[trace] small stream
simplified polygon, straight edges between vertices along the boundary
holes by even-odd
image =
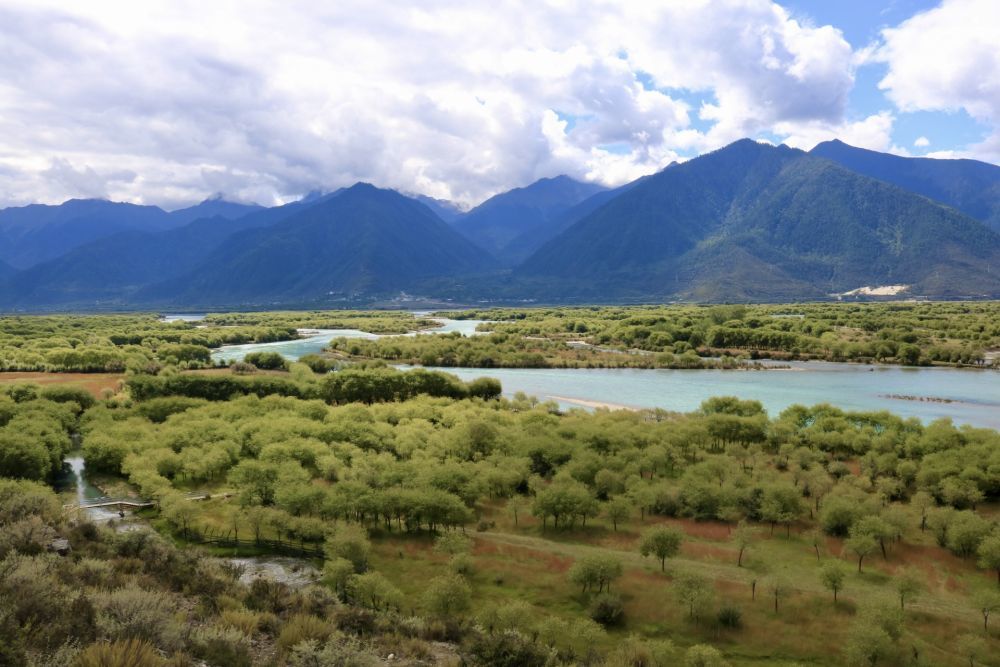
[[[110,499],[100,489],[89,482],[86,476],[84,459],[81,452],[75,452],[64,459],[62,474],[56,484],[57,490],[65,492],[75,491],[75,503],[81,506],[81,514],[95,523],[117,522],[116,529],[121,530],[133,530],[144,524],[139,523],[128,510],[123,518],[115,509],[104,507],[86,507],[87,504]]]

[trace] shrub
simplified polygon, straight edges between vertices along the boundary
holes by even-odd
[[[624,621],[624,610],[621,598],[616,594],[605,593],[595,597],[590,606],[589,611],[590,618],[606,627],[611,627],[619,625]]]
[[[488,665],[492,667],[543,667],[549,663],[550,651],[515,631],[509,631],[492,634],[476,633],[465,650],[472,665]]]
[[[323,642],[330,636],[333,630],[329,623],[317,617],[310,615],[300,614],[293,617],[286,622],[279,635],[277,642],[278,647],[286,653],[301,642],[311,640]]]
[[[241,631],[235,628],[227,628],[215,626],[197,630],[193,635],[191,643],[196,656],[211,665],[225,665],[229,667],[252,667],[252,662],[249,651],[249,644]]]
[[[220,616],[220,624],[239,630],[245,637],[250,637],[257,632],[260,624],[260,614],[245,609],[243,610],[227,610],[222,612]]]
[[[130,639],[119,641],[93,644],[82,651],[77,657],[74,667],[156,667],[164,665],[164,661],[158,654],[151,644],[143,640]]]
[[[742,611],[738,607],[726,605],[718,610],[717,619],[718,623],[723,627],[734,629],[739,629],[742,625]]]

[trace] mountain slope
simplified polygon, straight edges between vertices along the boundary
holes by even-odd
[[[592,213],[549,242],[516,271],[516,276],[536,288],[584,298],[651,298],[677,296],[707,300],[815,298],[867,285],[912,284],[912,293],[939,296],[1000,294],[1000,237],[975,220],[902,189],[850,171],[834,163],[784,146],[775,147],[742,140],[725,148],[656,174]]]
[[[276,224],[286,218],[326,199],[319,198],[304,202],[296,202],[275,208],[263,209],[236,219],[202,218],[178,228],[156,233],[133,231],[122,232],[78,247],[59,257],[32,267],[4,281],[0,274],[0,305],[8,308],[39,309],[58,307],[92,307],[98,305],[138,305],[129,300],[138,289],[176,277],[194,269],[222,243],[232,235],[245,230]]]
[[[411,289],[423,279],[475,273],[493,266],[493,259],[459,235],[423,205],[398,193],[359,183],[335,197],[296,214],[279,225],[240,233],[218,248],[193,272],[145,291],[143,297],[187,305],[295,302],[328,298],[332,295],[378,294]]]
[[[60,255],[75,247],[125,230],[162,230],[173,226],[170,215],[156,206],[144,206],[100,200],[81,200],[77,199],[55,206],[37,204],[0,210],[0,258],[16,268],[25,268]]]
[[[463,210],[457,205],[450,201],[430,197],[423,195],[415,195],[411,197],[427,206],[433,212],[444,221],[451,224],[463,215]]]
[[[228,201],[220,197],[214,197],[205,200],[196,205],[172,211],[168,214],[174,226],[182,226],[199,219],[218,217],[233,220],[261,210],[265,208],[255,204],[245,204]]]
[[[832,160],[851,170],[898,186],[956,208],[969,216],[984,222],[996,231],[1000,231],[1000,166],[967,159],[907,158],[854,147],[837,140],[819,143],[810,154]]]
[[[561,216],[573,207],[604,189],[601,185],[576,181],[566,176],[538,180],[528,186],[516,189],[494,196],[454,221],[454,228],[475,244],[489,251],[506,263],[513,264],[522,259],[557,233]]]

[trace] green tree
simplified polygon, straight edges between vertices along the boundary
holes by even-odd
[[[606,506],[606,515],[612,522],[614,531],[617,531],[617,524],[626,520],[633,514],[633,507],[626,497],[618,496],[609,501]]]
[[[737,566],[743,567],[743,559],[746,552],[751,546],[754,540],[754,534],[752,528],[747,524],[745,520],[741,520],[732,534],[732,540],[738,551]]]
[[[471,591],[464,577],[456,574],[437,576],[431,580],[423,596],[424,605],[431,615],[444,620],[453,619],[457,616],[464,613],[469,609],[471,597]]]
[[[922,578],[918,576],[915,572],[909,570],[905,570],[896,575],[894,581],[894,585],[900,604],[900,610],[904,610],[906,601],[912,601],[920,592],[923,588]]]
[[[678,553],[684,538],[683,532],[673,527],[658,527],[646,532],[641,538],[639,549],[642,556],[655,556],[661,563],[661,571],[665,571],[665,562],[667,558],[674,556]]]
[[[853,535],[846,540],[844,544],[847,549],[855,553],[858,558],[858,572],[862,573],[862,562],[864,558],[874,552],[878,547],[878,542],[870,535],[862,532],[861,534]]]
[[[1000,532],[994,531],[993,533],[982,540],[977,550],[978,559],[978,563],[981,568],[988,570],[996,570],[998,585],[1000,585]]]
[[[843,565],[839,561],[831,560],[822,566],[820,573],[821,581],[824,587],[833,593],[834,602],[837,602],[839,591],[843,589],[844,584],[846,577],[846,571]]]
[[[986,642],[981,636],[970,634],[966,634],[959,637],[956,646],[958,654],[969,661],[969,667],[975,667],[976,662],[981,658],[989,656],[989,649]]]
[[[689,619],[697,619],[701,613],[711,602],[714,593],[711,582],[707,578],[691,573],[683,573],[674,580],[674,591],[679,603],[688,608]]]
[[[983,618],[983,623],[984,633],[988,633],[988,626],[990,617],[993,612],[1000,611],[1000,595],[997,591],[985,590],[974,594],[972,602],[975,609],[979,611]]]

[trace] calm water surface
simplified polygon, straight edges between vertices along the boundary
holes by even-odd
[[[377,339],[380,335],[353,329],[302,329],[299,334],[305,337],[292,341],[224,346],[212,353],[212,361],[241,361],[246,354],[261,351],[278,352],[288,359],[294,361],[306,355],[320,353],[331,340],[340,337],[350,338]],[[476,328],[484,320],[454,320],[442,318],[431,318],[440,323],[439,328],[418,332],[412,332],[402,335],[413,336],[418,334],[444,334],[457,332],[465,336],[477,335]],[[418,316],[425,316],[425,313],[413,313]]]
[[[741,371],[711,370],[584,369],[503,369],[447,368],[438,369],[468,380],[483,376],[494,377],[501,381],[505,396],[521,391],[544,400],[556,400],[565,408],[592,402],[631,407],[656,408],[686,412],[697,409],[702,401],[712,396],[732,395],[761,401],[770,414],[775,415],[792,404],[830,403],[848,410],[887,410],[905,417],[914,416],[926,421],[946,416],[959,423],[1000,429],[1000,371],[944,368],[907,368],[821,362],[797,362],[788,370]],[[945,399],[952,402],[905,400],[894,396],[908,396],[929,399]]]
[[[507,397],[519,391],[546,400],[555,400],[565,408],[605,404],[624,407],[657,408],[685,412],[696,410],[704,399],[727,394],[761,401],[772,416],[793,404],[829,403],[848,410],[887,410],[905,417],[917,417],[926,422],[946,416],[959,423],[1000,429],[1000,371],[944,368],[910,368],[822,362],[792,362],[790,368],[759,371],[617,369],[510,369],[440,368],[465,380],[486,376],[498,378]],[[277,351],[290,360],[321,351],[336,336],[373,339],[379,336],[358,330],[316,330],[313,335],[295,341],[222,347],[212,354],[214,360],[236,360],[253,351]],[[442,326],[432,332],[473,335],[481,320],[439,320]],[[925,400],[905,400],[903,396]]]

